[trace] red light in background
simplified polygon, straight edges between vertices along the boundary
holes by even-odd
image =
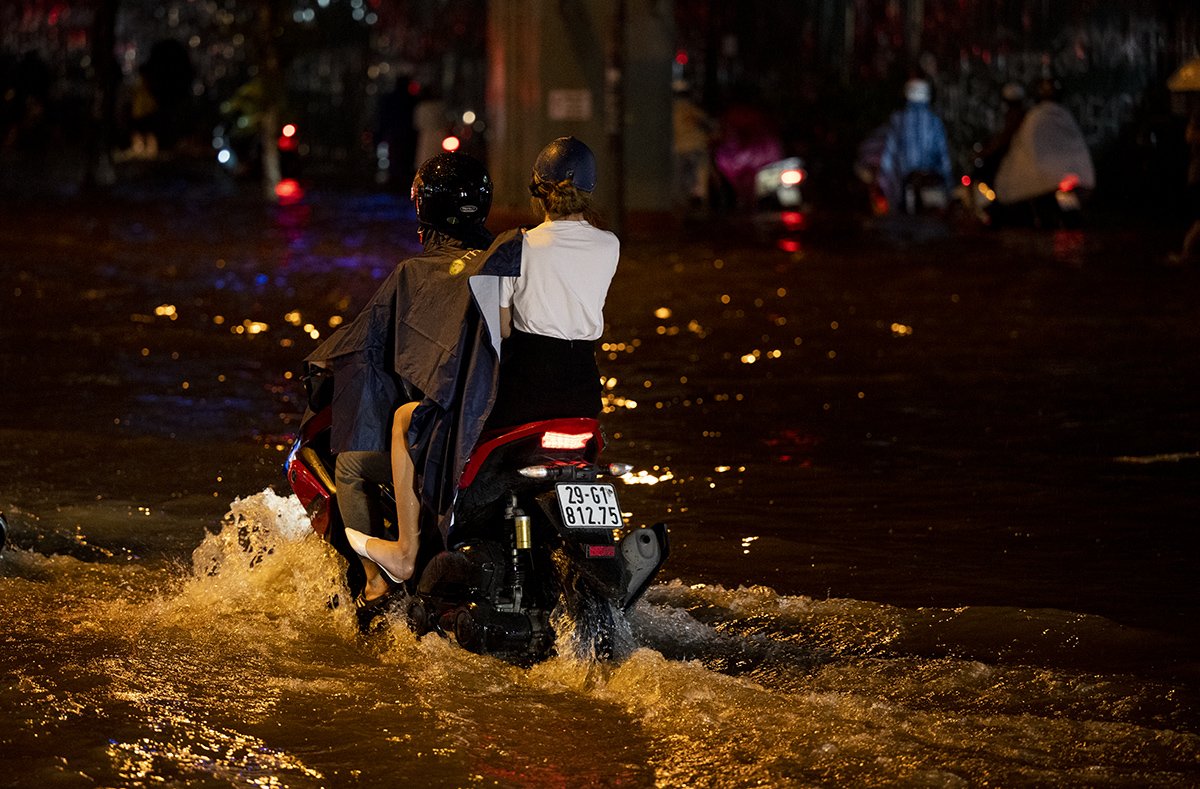
[[[297,150],[298,144],[295,136],[297,132],[297,127],[293,124],[287,124],[282,127],[280,135],[278,138],[277,143],[279,150],[286,152],[291,152]]]
[[[797,230],[802,229],[806,226],[807,220],[806,215],[799,211],[783,211],[780,215],[780,220],[785,227],[790,230]]]
[[[458,150],[461,144],[459,138],[453,135],[450,135],[442,140],[442,147],[445,152],[453,152]]]
[[[1066,175],[1060,182],[1058,186],[1058,191],[1068,192],[1072,191],[1078,187],[1079,183],[1079,178],[1077,174],[1072,173]]]
[[[971,179],[969,175],[963,175],[961,178],[961,184],[964,186],[970,186],[971,182]]]
[[[297,180],[288,178],[281,180],[275,187],[275,193],[281,205],[292,205],[299,202],[303,198],[304,194],[303,190]]]
[[[674,60],[677,64],[682,66],[687,64],[689,61],[688,53],[684,50],[678,50]]]
[[[781,239],[777,242],[777,246],[781,251],[793,253],[800,251],[801,247],[800,242],[795,239]]]

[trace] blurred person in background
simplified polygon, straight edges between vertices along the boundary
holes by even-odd
[[[755,200],[755,178],[760,169],[783,158],[782,144],[774,123],[763,109],[745,102],[737,102],[728,107],[721,117],[717,141],[713,156],[715,167],[721,177],[725,188],[724,203],[732,203],[734,208],[753,209]]]
[[[678,80],[673,84],[674,94],[672,110],[675,187],[675,199],[678,205],[691,212],[703,209],[707,204],[710,173],[711,143],[714,125],[711,119],[691,96],[689,84],[683,80]]]
[[[146,67],[142,66],[139,70],[130,102],[130,146],[127,151],[119,152],[115,159],[155,159],[158,154],[158,142],[155,128],[157,120],[158,105],[150,89],[146,76]]]
[[[913,213],[923,206],[917,204],[923,198],[926,208],[940,208],[946,205],[951,184],[951,165],[944,123],[930,108],[932,93],[929,81],[911,78],[904,86],[905,106],[893,114],[889,120],[879,163],[878,184],[892,213]]]
[[[1060,92],[1057,84],[1047,77],[1038,83],[1035,104],[1025,116],[1013,138],[1007,154],[1001,160],[995,179],[995,189],[999,206],[996,216],[1006,221],[1037,226],[1054,226],[1060,223],[1062,214],[1057,196],[1058,191],[1091,190],[1095,185],[1095,172],[1092,158],[1082,131],[1069,111],[1059,101]]]

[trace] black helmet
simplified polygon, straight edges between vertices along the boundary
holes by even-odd
[[[469,241],[478,237],[482,231],[492,203],[493,187],[492,181],[484,165],[469,155],[458,153],[440,153],[426,160],[419,168],[412,184],[411,196],[419,223],[463,241]]]
[[[531,189],[535,195],[539,192],[537,187],[544,183],[555,184],[565,181],[569,182],[579,190],[585,192],[592,192],[596,185],[596,161],[592,150],[584,143],[576,138],[568,136],[556,139],[547,145],[539,154],[533,166]]]

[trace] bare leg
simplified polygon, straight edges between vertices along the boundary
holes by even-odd
[[[338,454],[335,469],[339,508],[345,527],[369,534],[381,528],[382,516],[378,511],[378,503],[366,488],[367,482],[380,483],[388,481],[391,476],[390,462],[387,453],[350,451]],[[388,593],[389,585],[376,563],[365,557],[360,557],[366,580],[363,596],[366,601],[378,599]]]
[[[411,424],[412,414],[418,404],[414,402],[401,406],[395,413],[392,432],[392,464],[393,484],[397,508],[398,540],[392,541],[347,533],[356,552],[377,564],[392,581],[401,582],[410,578],[414,571],[419,542],[419,521],[420,503],[414,486],[415,472],[409,451],[406,434]],[[355,545],[356,539],[361,545]]]
[[[398,546],[396,566],[389,563],[389,568],[395,575],[407,578],[413,574],[419,543],[419,525],[420,501],[415,488],[415,471],[407,438],[412,419],[412,415],[418,403],[413,401],[398,408],[393,421],[392,438],[392,462],[393,484],[397,505]]]

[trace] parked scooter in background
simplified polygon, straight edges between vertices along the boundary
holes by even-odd
[[[796,252],[801,248],[799,234],[807,228],[807,205],[803,196],[809,176],[802,158],[789,157],[768,164],[756,172],[754,182],[754,209],[753,218],[758,234],[773,241],[774,245],[784,251]]]
[[[759,169],[755,175],[755,205],[758,210],[800,210],[803,206],[803,185],[807,182],[808,175],[802,159],[798,157],[789,157],[769,164]]]

